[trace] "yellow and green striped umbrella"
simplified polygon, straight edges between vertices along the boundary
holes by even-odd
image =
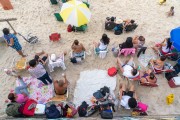
[[[86,5],[87,4],[85,4],[80,1],[74,0],[70,0],[72,1],[69,1],[63,4],[61,10],[60,14],[63,20],[66,24],[70,24],[75,26],[78,27],[82,25],[86,24],[90,21],[91,13],[89,9]]]

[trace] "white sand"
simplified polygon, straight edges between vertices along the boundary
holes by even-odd
[[[176,27],[180,25],[180,9],[178,8],[180,4],[179,0],[168,0],[166,5],[159,6],[156,0],[89,0],[91,6],[90,8],[92,12],[92,18],[88,26],[88,31],[85,33],[70,33],[66,32],[67,25],[63,23],[56,21],[53,15],[54,12],[60,11],[59,5],[53,6],[46,0],[12,0],[12,2],[14,9],[9,11],[5,11],[0,7],[0,18],[17,18],[17,21],[11,22],[17,32],[27,35],[28,33],[32,33],[40,38],[40,43],[32,46],[27,43],[19,36],[19,40],[23,47],[25,53],[29,55],[27,58],[30,60],[36,51],[37,52],[43,50],[47,51],[49,54],[54,53],[59,53],[65,50],[70,52],[70,47],[73,41],[77,39],[85,45],[85,47],[93,53],[92,41],[99,41],[103,33],[107,33],[111,40],[110,49],[111,49],[113,44],[117,44],[122,42],[129,36],[141,35],[145,36],[147,46],[150,41],[160,41],[169,36],[171,29]],[[149,88],[145,87],[137,86],[138,95],[141,100],[149,105],[148,113],[151,115],[158,115],[179,114],[179,110],[180,106],[179,101],[180,97],[179,92],[180,88],[173,89],[169,88],[167,82],[162,75],[158,75],[158,82],[160,86],[156,88]],[[71,64],[69,60],[69,56],[66,56],[65,60],[67,68],[66,73],[68,78],[71,83],[71,94],[72,94],[79,76],[80,71],[93,69],[98,68],[104,69],[106,70],[110,67],[116,65],[116,61],[111,52],[109,52],[107,57],[103,60],[96,58],[92,55],[87,57],[84,63],[80,65],[75,65]],[[139,25],[137,29],[133,32],[129,33],[125,33],[119,36],[114,35],[113,32],[108,32],[104,30],[104,21],[107,16],[115,16],[122,19],[129,19],[134,18]],[[1,115],[4,115],[4,109],[6,105],[4,101],[6,100],[10,89],[15,88],[15,82],[13,77],[9,77],[2,71],[0,71],[1,84],[0,85],[0,111]],[[10,48],[0,46],[0,68],[7,68],[11,67],[12,61],[14,57],[20,58],[16,52]],[[61,33],[62,38],[60,42],[56,43],[49,42],[48,36],[53,32],[57,32]],[[175,100],[173,104],[168,106],[165,101],[166,97],[170,93],[175,93]],[[60,69],[55,69],[57,70],[50,75],[55,79],[60,79],[63,72],[65,72]],[[175,16],[173,17],[167,18],[165,14],[170,8],[171,6],[175,6]],[[7,23],[0,23],[0,28],[1,30],[5,27],[9,27]],[[22,76],[28,76],[28,73],[24,72]],[[72,100],[72,95],[70,97]],[[0,34],[2,35],[1,31]]]

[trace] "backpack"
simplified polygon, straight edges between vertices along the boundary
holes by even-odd
[[[20,114],[19,109],[21,105],[20,103],[13,102],[9,104],[8,104],[6,109],[6,113],[8,116],[12,116],[15,117],[21,115],[21,112]]]
[[[73,63],[77,63],[76,57],[72,57],[74,58],[70,58],[70,61]]]
[[[113,117],[113,113],[111,109],[107,107],[111,107],[108,105],[109,104],[100,106],[100,112],[101,118],[106,119],[112,119]]]
[[[114,33],[115,35],[119,35],[123,33],[123,25],[121,24],[120,24],[116,25],[116,27],[114,29]]]
[[[49,106],[51,107],[47,107],[45,111],[46,117],[46,118],[50,119],[54,119],[62,117],[62,114],[61,116],[60,111],[55,107],[57,106],[53,104],[51,105]]]
[[[148,105],[145,104],[141,102],[138,102],[138,107],[141,112],[146,112],[148,108]]]
[[[68,25],[67,30],[68,32],[72,32],[72,26],[70,25]]]
[[[178,76],[176,73],[176,71],[172,71],[174,72],[165,73],[165,76],[168,81],[172,79],[174,77]]]
[[[87,109],[89,105],[84,101],[83,101],[81,105],[78,107],[78,111],[79,117],[85,117],[87,113]]]
[[[23,112],[22,110],[23,115],[30,116],[34,116],[35,111],[37,103],[36,101],[32,99],[28,99],[25,103],[23,107]]]
[[[114,67],[112,67],[108,69],[108,75],[112,77],[116,75],[117,73],[117,69]]]

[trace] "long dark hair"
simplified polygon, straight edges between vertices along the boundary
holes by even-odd
[[[122,49],[125,48],[132,48],[133,47],[132,38],[133,37],[127,37],[126,41],[123,43],[122,43],[120,48]]]
[[[101,40],[102,43],[103,41],[104,45],[108,45],[110,41],[110,40],[107,35],[108,34],[103,34]]]
[[[171,49],[172,43],[170,39],[171,38],[167,38],[167,48],[165,49]]]

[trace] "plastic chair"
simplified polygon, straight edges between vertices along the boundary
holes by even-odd
[[[140,73],[137,77],[130,79],[128,77],[128,80],[135,81],[139,81],[141,77],[140,78]]]
[[[53,72],[55,67],[61,67],[64,71],[66,68],[64,61],[64,54],[63,54],[57,58],[55,62],[53,62],[50,58],[49,56],[49,61],[48,65],[50,72]]]
[[[156,75],[157,74],[165,73],[163,74],[167,73],[175,71],[173,70],[175,69],[171,68],[165,69],[165,66],[162,70],[158,70],[153,67],[152,63],[150,63],[150,66],[153,71]]]
[[[130,55],[134,55],[136,51],[136,49],[134,48],[124,48],[120,50],[119,51],[118,57],[122,54],[125,56]]]
[[[154,83],[147,82],[143,83],[140,81],[139,80],[139,85],[151,87],[158,87],[159,85],[157,83],[157,78],[155,76],[156,82]]]
[[[108,47],[107,49],[102,51],[96,52],[96,49],[94,45],[94,51],[95,55],[97,55],[102,59],[104,59],[106,56],[108,51]]]
[[[77,57],[76,55],[77,60],[82,61],[77,58],[81,58],[85,59],[86,55],[86,54],[85,50],[83,56],[79,56]],[[71,58],[75,57],[73,53],[73,51],[71,51],[70,54]]]
[[[58,13],[54,13],[54,15],[57,21],[63,21],[63,20],[60,14]]]
[[[49,37],[50,41],[54,41],[52,42],[56,41],[59,41],[61,37],[62,36],[58,33],[52,33]]]

